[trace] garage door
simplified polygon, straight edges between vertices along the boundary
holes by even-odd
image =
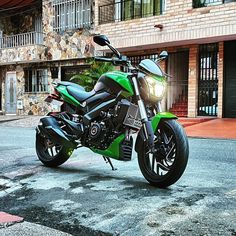
[[[224,116],[230,118],[236,118],[236,41],[228,41],[230,42],[225,42],[225,61],[224,68],[225,74],[224,72],[225,77],[224,79],[225,83],[224,96]]]

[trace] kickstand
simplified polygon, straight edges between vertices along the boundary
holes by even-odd
[[[106,163],[109,163],[113,171],[117,170],[117,168],[114,168],[114,167],[109,157],[107,157],[103,156],[104,159]]]

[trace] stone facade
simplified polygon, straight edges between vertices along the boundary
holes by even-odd
[[[94,54],[94,47],[92,41],[93,30],[91,29],[70,30],[63,32],[58,33],[54,31],[53,26],[53,6],[51,0],[43,0],[43,31],[45,35],[44,39],[44,43],[47,48],[47,56],[48,60],[61,60],[68,59],[81,58],[92,57]]]
[[[22,46],[17,49],[13,48],[0,49],[0,59],[1,57],[0,65],[4,65],[9,64],[20,62],[28,62],[33,61],[33,62],[37,61],[41,62],[40,61],[46,60],[45,51],[45,46],[41,45],[30,45],[28,46]]]
[[[51,67],[58,67],[60,73],[60,68],[63,67],[71,66],[75,67],[85,63],[85,59],[94,56],[94,46],[92,42],[92,36],[94,33],[93,24],[88,28],[74,29],[61,32],[56,32],[53,28],[53,20],[54,14],[52,0],[43,0],[41,7],[34,11],[26,14],[20,14],[15,17],[9,17],[0,15],[0,30],[2,30],[4,39],[0,43],[0,71],[1,81],[0,85],[2,89],[2,110],[4,114],[6,111],[5,81],[7,72],[12,71],[16,72],[17,84],[17,101],[22,101],[23,109],[17,109],[16,114],[25,115],[43,115],[54,109],[58,109],[58,107],[53,106],[53,107],[45,103],[44,100],[52,90],[52,84],[53,80],[51,74]],[[26,76],[24,70],[28,68],[38,69],[43,68],[47,70],[49,92],[39,93],[41,92],[25,92],[25,84]],[[30,32],[34,32],[39,26],[35,28],[35,20],[41,18],[41,32],[37,32],[32,34],[36,36],[31,37]],[[24,41],[21,45],[22,34],[27,36],[28,42]],[[93,10],[91,12],[92,18],[91,22],[94,22],[94,15]],[[12,46],[12,42],[15,42],[17,39],[18,46]],[[94,3],[92,0],[90,5],[94,7]],[[61,79],[61,75],[59,73],[57,79]]]
[[[23,66],[21,65],[12,65],[4,67],[5,68],[1,70],[0,77],[5,78],[7,72],[10,71],[16,71],[17,85],[16,91],[17,101],[22,101],[23,109],[17,109],[17,115],[40,115],[48,113],[50,110],[51,112],[53,108],[51,105],[44,102],[45,98],[47,97],[49,93],[52,89],[53,88],[49,87],[49,92],[47,93],[25,93],[25,79],[24,68],[28,68],[32,65],[28,64],[24,64]],[[2,94],[3,104],[5,104],[5,87],[6,87],[5,83],[5,79],[3,79],[2,82]],[[49,70],[48,73],[48,81],[50,85],[52,82],[50,75],[51,75]],[[3,106],[1,111],[5,112],[5,106]]]

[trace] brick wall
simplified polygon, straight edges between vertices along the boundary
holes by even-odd
[[[224,77],[223,73],[224,63],[224,44],[225,43],[221,42],[219,44],[219,53],[218,70],[218,118],[222,118],[223,116],[223,94],[224,90],[223,85]]]
[[[109,37],[112,44],[118,48],[122,48],[126,50],[132,47],[137,47],[142,45],[145,50],[146,45],[148,48],[152,47],[171,45],[180,45],[184,43],[198,43],[200,38],[204,42],[219,41],[226,38],[229,39],[236,38],[236,2],[194,9],[192,7],[192,0],[184,0],[180,1],[170,0],[166,0],[166,9],[162,15],[124,21],[98,25],[98,6],[103,4],[99,1],[95,0],[95,24],[97,33],[105,34]],[[157,24],[163,24],[163,31],[153,26]]]
[[[197,111],[198,93],[198,45],[192,45],[189,49],[189,69],[188,88],[188,117],[196,117],[197,115]]]

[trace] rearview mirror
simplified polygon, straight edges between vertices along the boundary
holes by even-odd
[[[162,51],[159,56],[159,58],[163,59],[167,59],[168,57],[168,52],[166,51]]]
[[[110,42],[106,36],[104,35],[97,35],[93,37],[93,39],[95,43],[101,46],[105,46],[109,44],[110,44]]]

